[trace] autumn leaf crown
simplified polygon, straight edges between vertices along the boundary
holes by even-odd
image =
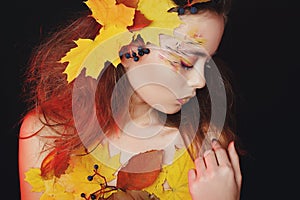
[[[64,63],[69,62],[64,72],[67,76],[67,81],[70,82],[76,78],[85,67],[87,76],[97,78],[104,67],[106,62],[110,62],[115,66],[120,63],[119,49],[124,46],[129,44],[139,36],[145,41],[153,44],[159,46],[159,34],[173,35],[173,30],[182,23],[178,16],[189,12],[192,14],[197,13],[197,4],[204,4],[212,0],[189,0],[180,2],[169,0],[88,0],[84,2],[92,12],[91,16],[102,26],[98,34],[93,40],[81,38],[75,41],[77,46],[69,51],[59,62]]]

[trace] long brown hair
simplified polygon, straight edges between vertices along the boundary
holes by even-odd
[[[67,82],[67,76],[63,73],[67,64],[58,62],[70,49],[77,45],[73,42],[80,38],[85,38],[94,39],[99,32],[101,25],[96,22],[95,19],[89,16],[90,12],[82,12],[80,17],[69,25],[54,34],[46,40],[34,51],[27,70],[24,77],[24,98],[29,111],[35,109],[41,117],[41,122],[46,126],[51,128],[56,134],[52,136],[44,136],[52,141],[46,144],[45,150],[50,150],[50,152],[43,162],[41,168],[43,177],[59,176],[66,170],[68,161],[72,152],[77,149],[91,145],[96,141],[99,141],[99,136],[106,134],[111,134],[118,131],[118,127],[112,114],[111,103],[114,87],[117,82],[125,73],[124,67],[120,64],[116,67],[109,63],[107,65],[97,80],[85,75],[84,69],[79,76],[70,83]],[[180,112],[172,115],[168,115],[167,125],[180,128],[183,133],[189,135],[191,131],[196,132],[195,142],[200,146],[206,136],[206,134],[209,122],[211,117],[210,112],[211,103],[208,89],[205,87],[197,91],[197,96],[199,104],[201,118],[200,122],[196,121],[192,117],[200,113],[195,113],[190,115],[182,116]],[[234,122],[233,108],[234,102],[233,94],[230,82],[224,70],[224,65],[218,65],[226,91],[227,99],[227,112],[220,140],[223,145],[227,146],[229,142],[236,139],[232,122]],[[211,10],[220,14],[227,14],[230,0],[221,0],[214,4],[200,5],[201,9]],[[117,95],[120,100],[117,103],[121,119],[125,108],[122,103],[122,99],[128,98],[130,88],[129,84],[124,86]],[[178,5],[182,5],[185,1],[174,0]],[[183,126],[179,126],[182,118],[186,119]],[[81,117],[74,122],[74,115]],[[189,112],[194,112],[193,108]],[[199,127],[195,130],[194,131],[194,127]],[[99,124],[101,128],[99,131]]]

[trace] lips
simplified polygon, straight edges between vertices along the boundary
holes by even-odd
[[[184,98],[180,99],[177,99],[178,102],[182,105],[188,102],[190,98]]]

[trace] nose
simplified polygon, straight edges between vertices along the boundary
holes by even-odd
[[[202,71],[200,72],[194,69],[192,70],[191,70],[189,75],[188,77],[187,84],[191,87],[196,88],[194,89],[203,88],[205,86],[206,82],[204,75],[204,70],[200,70]]]

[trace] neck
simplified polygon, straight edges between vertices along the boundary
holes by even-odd
[[[159,123],[158,114],[157,110],[154,109],[141,98],[138,94],[134,94],[131,99],[131,106],[129,112],[130,112],[131,120],[132,121],[137,125],[143,127],[148,126],[155,125]]]

